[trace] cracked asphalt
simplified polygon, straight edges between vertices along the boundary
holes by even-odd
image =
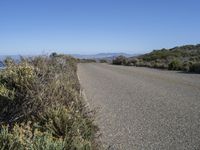
[[[168,71],[146,68],[118,66],[96,63],[78,64],[78,75],[91,109],[98,109],[96,120],[95,122],[99,125],[101,134],[102,132],[101,140],[105,148],[116,150],[138,150],[142,149],[146,150],[196,150],[200,149],[200,74],[190,74],[173,71]]]

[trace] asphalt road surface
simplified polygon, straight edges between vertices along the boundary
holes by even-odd
[[[78,69],[78,74],[82,86],[91,109],[98,108],[96,122],[99,126],[102,133],[101,139],[105,148],[113,150],[138,150],[142,149],[163,150],[185,150],[196,150],[200,149],[200,75],[196,74],[190,74],[178,72],[135,67],[116,66],[105,64],[92,63],[88,64],[79,64]]]

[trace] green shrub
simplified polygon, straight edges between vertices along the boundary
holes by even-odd
[[[27,112],[27,107],[25,107],[25,102],[30,103],[30,98],[29,100],[27,99],[29,94],[27,93],[32,91],[35,84],[36,74],[32,65],[22,62],[24,63],[17,64],[13,63],[8,65],[5,69],[0,72],[0,106],[2,109],[0,112],[0,117],[1,117],[3,121],[9,122],[14,119],[17,118],[21,118],[18,116],[22,116],[29,113]],[[31,107],[33,106],[28,106]]]
[[[93,114],[88,111],[83,102],[83,99],[80,94],[80,86],[77,75],[77,60],[69,56],[61,55],[55,55],[57,56],[45,57],[37,57],[33,59],[24,59],[17,63],[9,63],[5,69],[0,71],[0,149],[39,149],[43,150],[65,149],[92,149],[94,146],[95,135],[97,131],[97,127],[93,123]]]
[[[94,132],[93,134],[90,129],[94,127],[89,119],[82,117],[78,112],[75,116],[73,110],[70,113],[66,108],[62,107],[54,110],[50,110],[44,117],[48,117],[38,120],[40,121],[35,123],[29,122],[25,124],[23,123],[19,125],[15,124],[11,131],[8,126],[2,126],[0,132],[0,148],[3,150],[12,149],[16,150],[20,149],[25,150],[23,149],[48,150],[74,149],[85,149],[89,150],[92,149],[92,140],[96,137],[93,137]]]
[[[163,63],[155,63],[153,66],[153,68],[163,69],[167,69],[169,67]]]
[[[177,60],[173,60],[170,64],[169,62],[168,69],[171,70],[181,70],[181,62]]]
[[[188,72],[190,71],[190,68],[193,63],[194,62],[189,61],[185,61],[182,66],[182,70]]]
[[[135,66],[139,61],[139,59],[135,58],[129,58],[128,63],[130,64],[128,65]]]
[[[191,72],[200,73],[200,63],[197,63],[190,65],[189,71]]]
[[[81,63],[96,63],[96,60],[94,59],[79,59],[77,60]]]
[[[10,57],[7,57],[4,61],[4,65],[8,66],[6,67],[13,65],[14,64],[14,60]]]
[[[100,59],[99,62],[102,63],[107,63],[107,60],[105,59]]]
[[[96,126],[93,125],[91,120],[93,119],[85,116],[78,110],[75,111],[74,108],[69,108],[62,106],[56,106],[55,108],[47,110],[47,111],[39,116],[40,126],[42,130],[47,130],[52,133],[55,137],[64,137],[69,139],[75,135],[80,135],[85,139],[89,140],[93,138],[92,136],[94,136],[96,130]]]
[[[122,56],[120,56],[116,57],[114,60],[113,58],[112,64],[117,65],[127,65],[128,63],[128,59],[126,57]]]

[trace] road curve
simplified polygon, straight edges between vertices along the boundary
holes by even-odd
[[[187,74],[178,72],[158,70],[154,69],[133,67],[117,66],[94,63],[88,64],[78,64],[78,75],[80,79],[80,82],[86,94],[87,100],[92,109],[99,108],[97,115],[96,122],[99,126],[102,133],[101,139],[105,147],[109,147],[109,149],[116,150],[153,149],[172,150],[196,150],[200,149],[200,75],[196,74]]]

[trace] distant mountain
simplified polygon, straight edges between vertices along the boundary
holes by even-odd
[[[84,55],[76,54],[72,54],[72,56],[76,57],[74,58],[85,59],[97,59],[110,58],[114,58],[118,56],[122,55],[126,57],[130,57],[135,56],[134,54],[120,53],[98,53],[100,54],[88,55]]]
[[[0,69],[4,68],[5,67],[3,61],[4,63],[4,60],[8,57],[10,57],[17,62],[18,61],[20,60],[20,56],[18,55],[0,55]]]
[[[19,60],[20,59],[20,55],[0,55],[0,61],[4,61],[7,57],[10,57],[15,60]]]
[[[0,61],[0,69],[4,67],[4,65],[2,61]]]

